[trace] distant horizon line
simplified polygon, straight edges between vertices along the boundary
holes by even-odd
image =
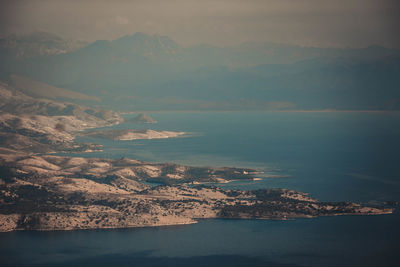
[[[208,46],[217,48],[221,48],[238,47],[248,45],[268,45],[287,46],[307,48],[332,49],[352,49],[356,50],[360,49],[377,48],[382,48],[392,50],[400,50],[400,48],[391,47],[380,44],[371,44],[363,46],[337,46],[333,45],[329,46],[324,46],[308,45],[295,43],[291,43],[268,41],[244,41],[237,44],[225,45],[220,45],[202,42],[196,44],[188,45],[184,45],[178,42],[174,39],[167,35],[155,33],[148,33],[141,31],[134,32],[129,34],[125,34],[113,39],[102,39],[88,40],[77,38],[69,38],[54,32],[43,30],[37,30],[20,34],[12,33],[0,35],[0,39],[8,39],[12,38],[21,39],[25,37],[33,36],[39,34],[45,34],[60,38],[64,40],[87,42],[88,45],[93,43],[97,41],[109,41],[111,42],[126,37],[131,37],[137,35],[144,35],[152,38],[157,37],[164,37],[168,38],[180,46],[185,47]]]
[[[381,109],[367,110],[363,109],[357,110],[342,109],[344,110],[336,109],[313,109],[305,110],[307,109],[285,110],[279,110],[257,109],[242,109],[222,110],[208,109],[210,110],[204,109],[194,109],[190,110],[129,110],[131,111],[125,110],[114,110],[121,114],[127,114],[150,113],[162,113],[171,112],[180,113],[189,112],[193,113],[208,112],[222,112],[220,113],[229,112],[266,112],[289,113],[400,113],[400,109],[396,110],[389,110]]]

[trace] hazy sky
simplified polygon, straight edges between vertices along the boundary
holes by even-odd
[[[219,45],[230,45],[250,41],[263,41],[318,46],[332,46],[357,47],[377,44],[400,48],[399,26],[400,18],[400,0],[334,0],[330,1],[318,0],[244,0],[240,1],[220,0],[209,1],[179,0],[169,1],[165,0],[147,1],[137,0],[130,1],[114,0],[72,0],[68,1],[52,0],[25,1],[11,0],[0,0],[0,36],[13,33],[21,34],[39,30],[48,31],[66,37],[92,41],[98,39],[114,39],[124,35],[139,32],[166,35],[184,45],[207,43]]]

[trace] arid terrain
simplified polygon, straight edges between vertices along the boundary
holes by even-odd
[[[31,229],[38,230],[63,230],[105,228],[115,228],[171,225],[195,223],[198,219],[215,218],[237,218],[286,219],[302,217],[360,214],[381,214],[392,213],[391,209],[368,206],[346,202],[320,202],[303,193],[287,189],[267,189],[251,191],[225,190],[217,187],[205,186],[207,182],[221,183],[233,180],[254,180],[258,170],[236,168],[191,167],[168,163],[158,164],[125,158],[119,159],[107,159],[55,156],[51,153],[63,151],[84,151],[88,152],[101,149],[101,145],[91,144],[79,144],[75,142],[75,136],[83,134],[121,140],[177,137],[181,133],[130,130],[124,131],[93,131],[88,133],[89,129],[117,124],[124,120],[115,112],[82,106],[77,104],[29,96],[5,83],[0,83],[0,231],[7,231]],[[69,92],[63,91],[63,97]]]
[[[163,131],[158,131],[146,129],[147,130],[96,130],[83,133],[80,135],[86,136],[100,138],[125,141],[129,140],[146,139],[162,139],[178,137],[185,135],[185,132]]]

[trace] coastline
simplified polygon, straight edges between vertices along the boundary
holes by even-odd
[[[151,163],[126,158],[118,159],[67,157],[51,155],[52,152],[59,152],[66,148],[83,152],[98,151],[102,147],[96,144],[84,145],[75,143],[75,137],[84,134],[83,130],[91,129],[96,126],[115,125],[124,121],[115,117],[112,123],[102,121],[63,133],[60,138],[68,133],[69,141],[56,146],[50,143],[50,150],[44,153],[26,153],[20,150],[12,150],[8,148],[0,156],[10,167],[10,172],[4,181],[1,211],[2,222],[9,221],[0,227],[0,231],[27,230],[54,231],[63,230],[114,229],[195,224],[200,219],[236,218],[245,219],[281,220],[300,218],[313,218],[321,216],[352,215],[377,215],[393,213],[393,209],[363,206],[348,202],[336,202],[324,203],[311,198],[307,194],[287,189],[268,189],[248,191],[242,190],[229,190],[207,186],[207,183],[228,183],[232,181],[258,181],[259,171],[245,168],[233,168],[194,167],[168,163]],[[105,130],[98,131],[93,130],[92,134],[123,140],[127,136],[133,138],[154,137],[155,133],[148,130]],[[186,134],[182,132],[159,131],[163,134],[168,133],[167,138]],[[32,197],[22,198],[27,190],[33,194]],[[160,183],[160,186],[149,186],[146,182]],[[54,131],[48,131],[48,138],[53,138]]]
[[[201,220],[264,220],[283,221],[301,219],[312,219],[322,217],[350,216],[372,216],[393,215],[393,210],[389,209],[385,211],[370,213],[350,213],[322,215],[315,216],[307,215],[296,215],[277,217],[272,216],[270,217],[260,217],[256,218],[250,217],[233,217],[225,218],[221,217],[199,218],[193,218],[193,220],[185,222],[175,222],[156,224],[147,224],[124,226],[114,226],[92,227],[81,227],[59,228],[52,229],[46,228],[24,229],[12,229],[0,228],[0,233],[9,233],[17,231],[26,231],[49,232],[62,232],[73,231],[96,230],[102,230],[100,229],[109,230],[126,229],[149,228],[153,228],[175,226],[184,226],[188,225],[197,224]]]
[[[78,134],[80,136],[92,137],[96,138],[100,138],[112,140],[126,141],[139,140],[163,139],[182,137],[188,134],[188,133],[180,131],[181,132],[169,131],[157,131],[149,129],[143,130],[126,129],[120,130],[111,130],[103,129],[101,130],[93,130]]]

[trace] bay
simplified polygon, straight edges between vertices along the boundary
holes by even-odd
[[[400,150],[400,114],[392,112],[380,113],[344,112],[160,112],[148,114],[160,122],[156,124],[143,124],[125,123],[112,127],[119,129],[145,129],[183,131],[188,133],[185,137],[154,140],[118,141],[90,138],[79,138],[79,141],[88,141],[104,144],[104,151],[96,153],[70,154],[74,156],[115,158],[127,157],[154,162],[169,162],[200,166],[227,166],[256,168],[264,171],[260,181],[244,182],[235,182],[219,185],[228,188],[252,189],[273,187],[294,189],[305,192],[323,201],[352,201],[364,203],[381,203],[388,200],[400,201],[400,167],[398,154]],[[1,266],[108,266],[112,265],[127,266],[398,266],[398,242],[400,238],[400,216],[396,213],[392,215],[370,216],[342,216],[284,221],[240,220],[203,220],[194,225],[170,227],[58,232],[16,232],[0,234],[0,250]]]

